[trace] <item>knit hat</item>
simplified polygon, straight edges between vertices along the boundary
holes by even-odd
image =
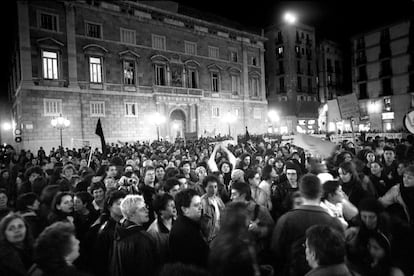
[[[378,214],[384,211],[384,208],[380,202],[375,198],[366,198],[361,201],[359,205],[359,211],[367,211],[372,212],[376,214]]]
[[[286,162],[285,167],[286,165],[286,171],[290,169],[291,170],[295,170],[298,175],[301,174],[301,171],[299,167],[291,161],[287,161],[289,162]]]

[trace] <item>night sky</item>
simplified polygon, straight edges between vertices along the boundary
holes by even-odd
[[[303,1],[262,1],[258,0],[254,1],[212,0],[177,0],[176,2],[184,4],[189,7],[197,9],[202,12],[214,14],[235,22],[243,26],[245,30],[259,31],[267,26],[274,24],[281,18],[284,11],[289,10],[296,12],[300,22],[312,25],[316,28],[317,36],[324,37],[335,40],[346,46],[351,36],[395,21],[404,18],[414,15],[414,0],[395,0],[391,1],[355,0]],[[10,38],[12,29],[7,27],[14,21],[10,16],[15,14],[14,8],[15,4],[12,0],[2,1],[2,7],[3,11],[8,10],[0,18],[0,23],[2,23],[3,38]],[[0,62],[1,69],[0,100],[7,99],[8,64],[7,62],[8,54],[2,54]],[[10,47],[7,39],[1,44],[4,52],[8,53]]]

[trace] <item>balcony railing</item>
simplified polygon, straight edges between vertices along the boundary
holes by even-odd
[[[172,94],[179,95],[198,96],[203,96],[203,90],[201,89],[190,88],[176,87],[164,86],[160,86],[154,85],[153,87],[154,93],[159,93]]]

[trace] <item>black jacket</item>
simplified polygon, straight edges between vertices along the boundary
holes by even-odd
[[[200,224],[184,216],[179,216],[179,217],[174,224],[171,230],[169,238],[170,250],[172,261],[177,262],[181,262],[187,264],[191,264],[202,267],[207,267],[207,261],[209,252],[209,248],[207,243],[204,239],[201,232]]]
[[[31,252],[28,252],[28,250],[22,250],[18,249],[9,243],[7,242],[0,242],[0,275],[14,276],[18,276],[27,275],[27,271],[30,267],[32,263]]]
[[[153,241],[143,228],[127,220],[120,224],[116,224],[114,238],[115,238],[112,256],[110,264],[110,275],[115,276],[144,275],[148,276],[155,275],[157,263],[158,265],[156,247]]]

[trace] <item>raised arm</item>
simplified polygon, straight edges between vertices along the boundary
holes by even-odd
[[[236,158],[232,152],[227,148],[225,146],[221,145],[221,149],[227,154],[227,157],[229,161],[232,166],[232,169],[235,169],[236,167]]]
[[[217,164],[215,160],[216,154],[218,150],[220,147],[220,143],[217,143],[214,148],[212,153],[207,163],[209,168],[210,168],[211,172],[219,171]]]

